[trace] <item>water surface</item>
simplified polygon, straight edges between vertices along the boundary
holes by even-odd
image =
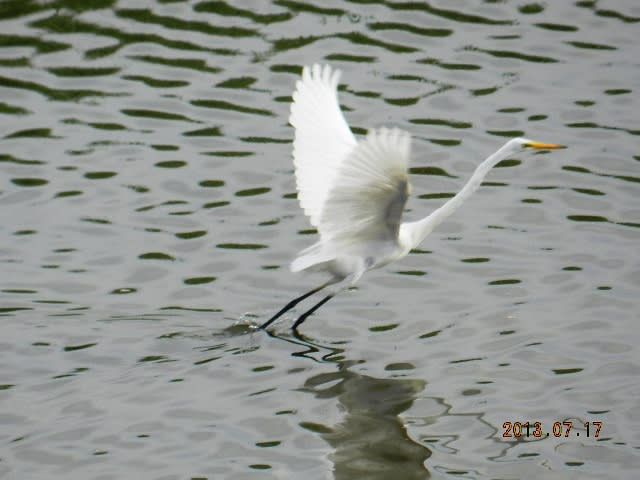
[[[640,74],[636,50],[640,10],[634,1],[562,2],[385,2],[63,1],[4,1],[0,6],[0,474],[8,478],[237,478],[523,478],[633,478],[640,466],[638,315],[639,308],[638,97]],[[492,171],[477,194],[403,261],[366,275],[358,287],[335,298],[303,325],[304,339],[290,335],[293,312],[277,324],[273,336],[251,330],[292,298],[324,281],[320,276],[291,275],[287,267],[294,254],[317,239],[296,203],[290,149],[293,132],[287,121],[290,96],[303,64],[327,61],[343,70],[340,101],[356,134],[381,125],[398,126],[414,134],[409,220],[424,216],[455,194],[483,158],[517,135],[569,145],[567,150],[515,156]],[[548,437],[505,437],[505,422],[540,422]],[[555,421],[574,425],[568,436],[552,434]],[[603,422],[597,439],[594,422]]]

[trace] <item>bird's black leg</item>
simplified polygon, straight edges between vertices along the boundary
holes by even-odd
[[[319,302],[310,309],[304,313],[297,319],[292,328],[294,332],[298,333],[297,328],[312,314],[318,309],[332,298],[336,294],[330,294],[325,297]]]
[[[288,303],[279,311],[272,317],[258,328],[265,329],[272,323],[303,300],[323,289],[335,281],[329,281],[294,299]],[[297,323],[301,323],[299,319]]]

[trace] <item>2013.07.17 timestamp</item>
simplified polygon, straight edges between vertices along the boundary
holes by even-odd
[[[561,422],[559,421],[554,422],[551,431],[546,431],[543,427],[543,423],[539,421],[533,422],[516,422],[504,421],[503,426],[502,438],[517,438],[524,437],[545,438],[551,435],[555,437],[568,437],[573,436],[578,437],[582,436],[598,438],[602,428],[603,422],[599,421],[584,422],[581,426],[585,429],[583,430],[574,427],[574,422],[566,420]]]

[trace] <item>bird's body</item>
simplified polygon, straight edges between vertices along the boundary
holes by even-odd
[[[402,130],[382,128],[370,131],[365,139],[358,143],[341,113],[337,92],[340,71],[318,64],[303,69],[302,78],[296,84],[289,121],[295,129],[293,153],[299,204],[321,237],[317,242],[300,253],[291,264],[291,271],[326,271],[332,276],[326,283],[293,300],[260,327],[265,328],[287,311],[311,295],[331,285],[335,285],[329,295],[297,319],[293,326],[294,330],[310,315],[340,290],[356,283],[367,270],[380,267],[406,256],[410,250],[422,242],[431,231],[454,211],[476,190],[489,170],[501,160],[525,147],[550,149],[562,147],[555,144],[546,144],[522,138],[512,139],[478,166],[471,178],[458,194],[428,216],[418,221],[401,223],[402,214],[410,192],[408,169],[410,154],[410,135]]]

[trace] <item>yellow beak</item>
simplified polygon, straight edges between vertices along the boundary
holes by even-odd
[[[538,149],[560,149],[567,148],[566,146],[558,144],[546,143],[539,142],[535,141],[529,141],[523,145],[525,146],[523,147],[528,147]]]

